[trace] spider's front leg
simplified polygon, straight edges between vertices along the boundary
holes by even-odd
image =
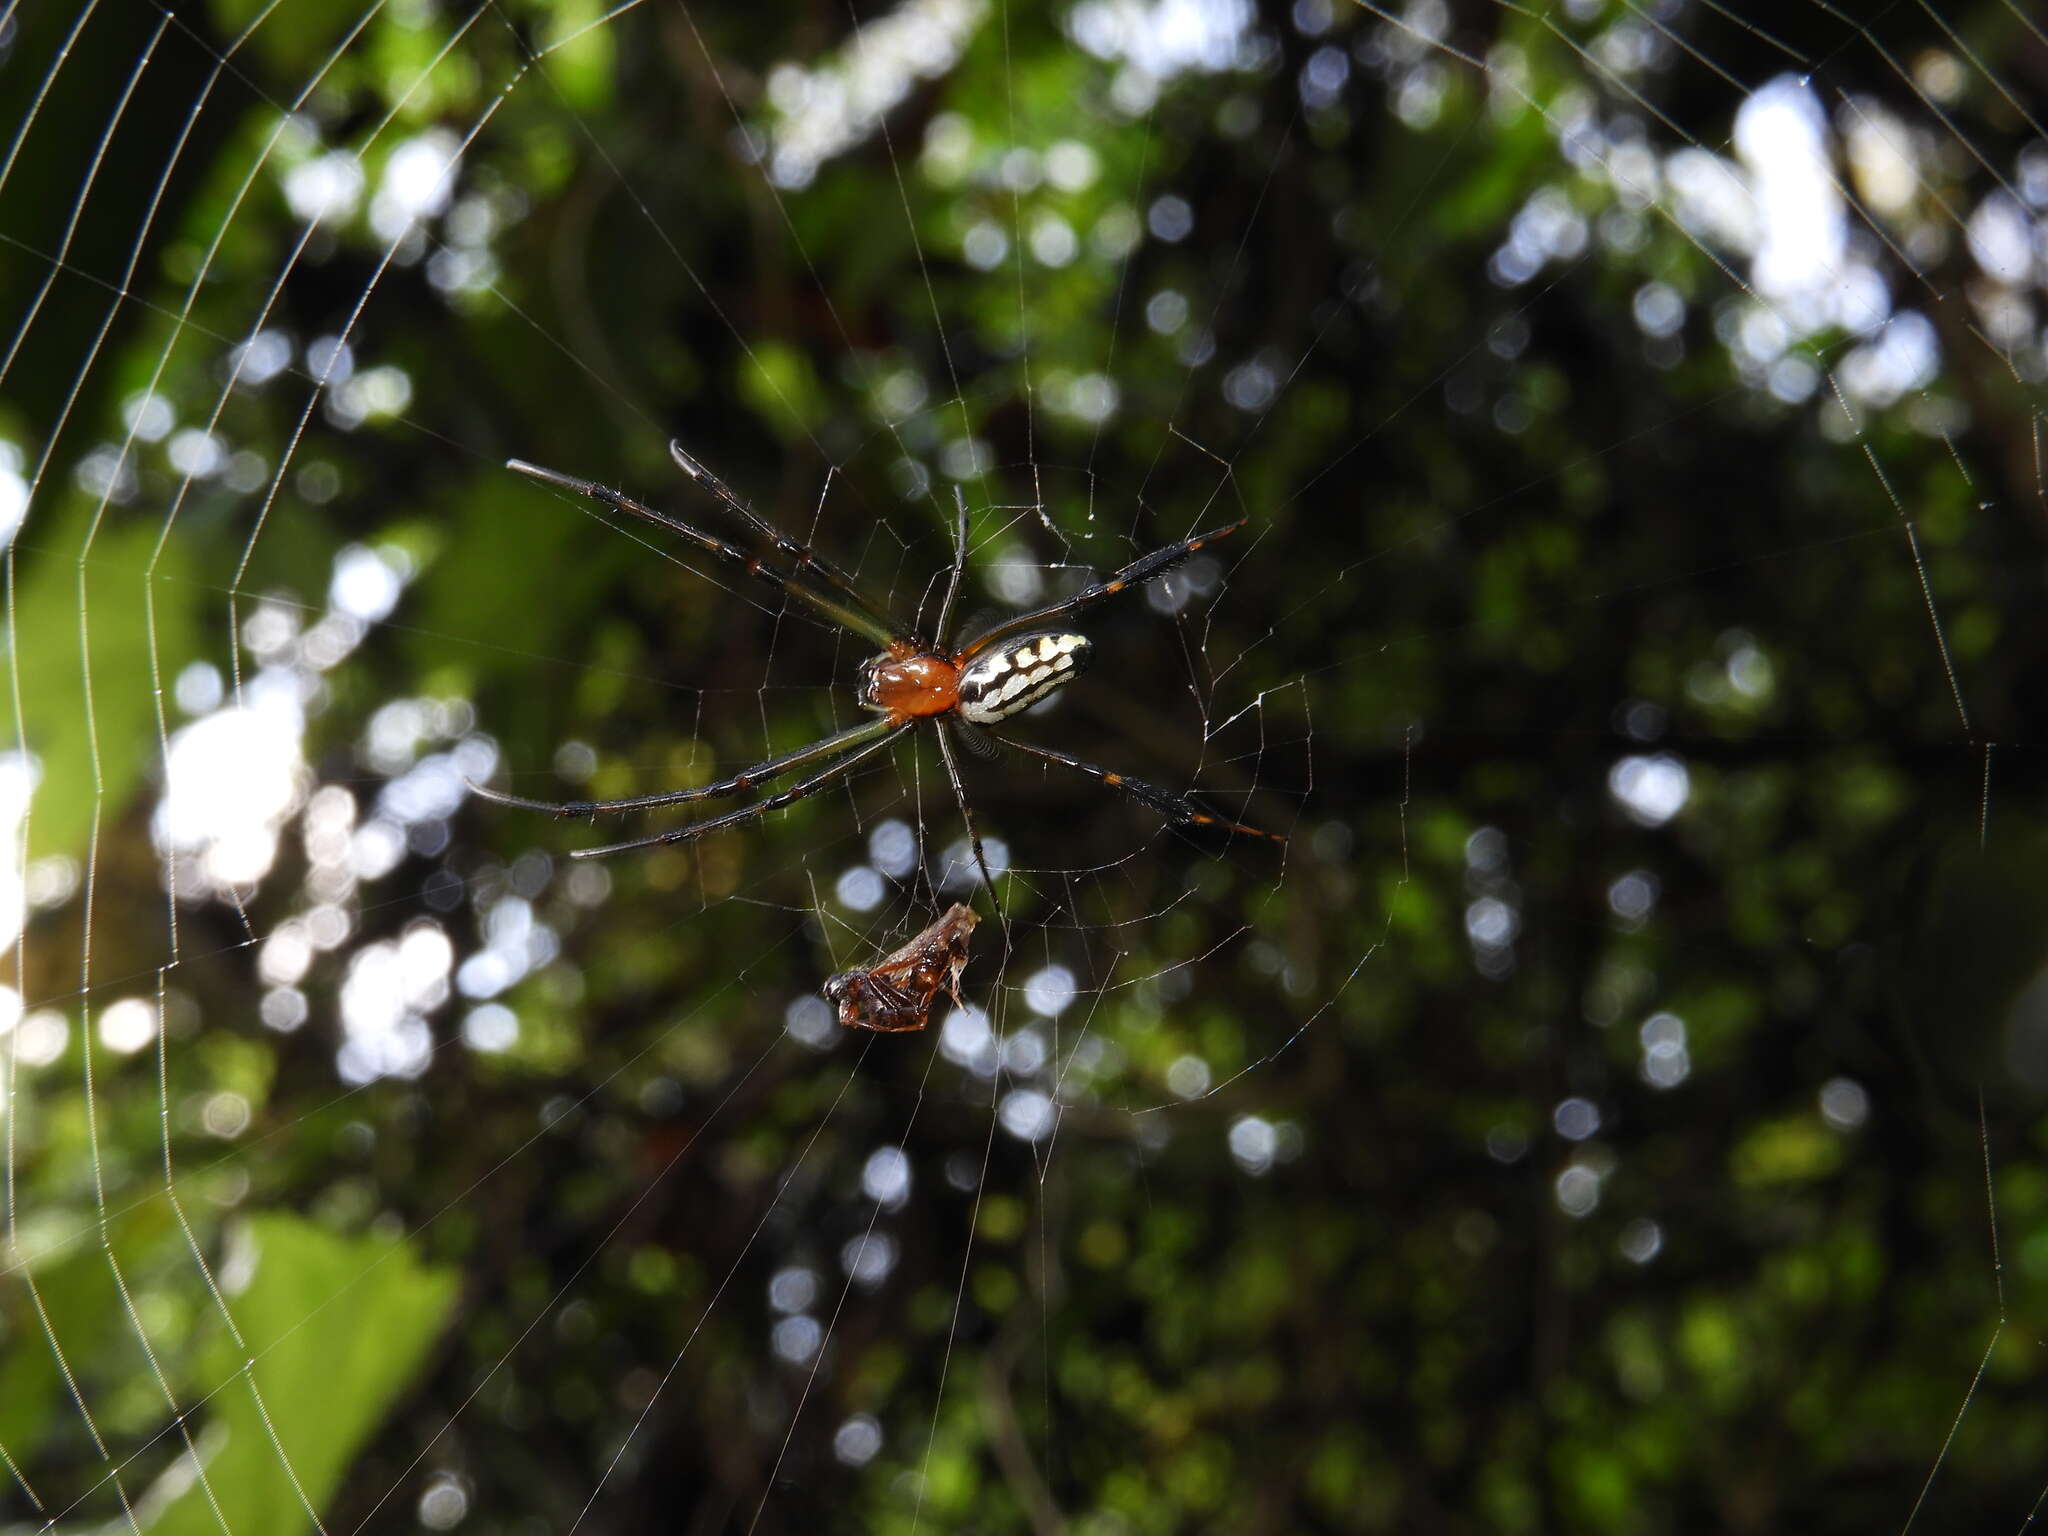
[[[798,767],[855,747],[895,728],[889,719],[870,721],[754,765],[729,778],[701,787],[609,801],[547,802],[494,790],[470,781],[470,787],[479,797],[501,804],[549,813],[559,819],[627,812],[743,794]]]
[[[889,744],[891,737],[915,722],[890,717],[866,727],[855,728],[861,735],[876,737],[839,757],[820,772],[784,790],[736,810],[653,835],[594,848],[571,850],[570,857],[581,859],[605,857],[643,848],[665,847],[694,840],[706,834],[761,817],[766,813],[792,805],[837,779]]]

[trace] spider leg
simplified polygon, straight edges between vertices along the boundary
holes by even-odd
[[[965,568],[968,539],[968,513],[964,493],[956,483],[955,488],[956,512],[954,532],[954,556],[951,571],[936,630],[937,644],[943,648],[948,642],[955,603]]]
[[[1028,629],[1040,628],[1053,621],[1092,607],[1130,588],[1144,584],[1164,574],[1207,545],[1244,527],[1246,518],[1236,522],[1199,534],[1140,556],[1107,579],[1087,587],[1071,597],[1004,620],[976,637],[953,658],[957,664],[966,662],[1006,636]]]
[[[708,833],[758,818],[766,813],[795,803],[846,773],[853,766],[887,746],[899,732],[915,724],[914,719],[885,719],[883,735],[846,753],[822,771],[778,793],[744,807],[654,835],[593,848],[571,850],[571,858],[598,858],[643,848],[668,846],[693,840]]]
[[[798,766],[851,748],[893,729],[891,720],[885,717],[856,726],[752,766],[727,779],[700,787],[607,801],[551,802],[514,795],[471,783],[470,789],[482,798],[504,805],[547,812],[560,818],[634,811],[745,793],[757,785],[780,776]]]
[[[1229,820],[1204,810],[1192,801],[1142,779],[1114,772],[1065,754],[1007,737],[997,737],[1004,745],[1087,774],[1124,793],[1168,817],[1172,825],[1214,827],[1283,844],[1288,841],[1287,836]]]
[[[967,962],[967,956],[962,954],[951,957],[948,962],[944,979],[942,984],[956,1005],[962,1007],[967,1006],[960,992],[960,984]]]
[[[795,575],[785,572],[709,534],[636,501],[617,490],[513,458],[506,467],[529,478],[587,497],[617,512],[660,526],[802,603],[838,627],[866,637],[885,650],[893,651],[908,638],[863,601],[852,608],[802,584]]]
[[[799,572],[809,570],[841,594],[850,606],[893,634],[900,635],[894,619],[867,599],[847,572],[811,549],[788,536],[751,507],[736,491],[686,450],[679,441],[671,440],[668,447],[673,460],[686,475],[702,486],[756,533],[771,542],[779,554],[792,561]],[[827,490],[831,477],[828,471]]]
[[[956,743],[972,755],[983,760],[992,760],[1000,757],[1000,747],[997,740],[986,728],[959,721],[955,735]]]
[[[962,779],[949,725],[943,718],[936,721],[936,733],[947,774],[965,825],[976,866],[990,895],[998,923],[1007,931],[1007,923],[1000,896],[988,866],[981,836]]]

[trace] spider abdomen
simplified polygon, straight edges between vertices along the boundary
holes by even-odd
[[[1071,680],[1089,664],[1091,641],[1079,634],[1051,631],[1021,636],[973,658],[959,670],[958,707],[961,717],[970,724],[990,726],[1015,715]]]

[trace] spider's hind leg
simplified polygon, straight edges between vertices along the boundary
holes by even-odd
[[[1286,846],[1287,836],[1213,814],[1193,800],[1136,777],[1116,772],[1063,753],[1006,737],[998,739],[1001,744],[1075,770],[1093,778],[1165,816],[1171,826],[1213,828]]]
[[[961,745],[972,755],[983,760],[993,760],[1000,756],[1001,742],[985,729],[963,721],[952,732]]]

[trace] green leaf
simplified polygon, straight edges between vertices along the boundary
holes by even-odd
[[[229,1529],[286,1536],[312,1527],[303,1499],[322,1509],[358,1452],[419,1368],[449,1316],[459,1286],[454,1272],[422,1264],[408,1241],[342,1237],[293,1215],[268,1214],[245,1221],[234,1239],[242,1254],[229,1267],[253,1260],[253,1273],[228,1303],[244,1339],[240,1345],[223,1329],[206,1352],[203,1381],[214,1389],[206,1401],[207,1424],[200,1437],[208,1484]],[[220,1524],[186,1461],[175,1464],[150,1499],[165,1501],[149,1528],[154,1533],[218,1533]]]
[[[81,542],[58,532],[47,555],[30,566],[19,581],[14,631],[20,679],[23,736],[41,769],[32,818],[33,855],[84,853],[96,808],[103,819],[118,815],[150,766],[158,761],[153,674],[168,682],[195,652],[200,585],[186,579],[193,547],[173,540],[147,576],[160,529],[153,518],[100,531],[82,576],[74,559],[53,554]],[[152,626],[157,670],[152,674]]]

